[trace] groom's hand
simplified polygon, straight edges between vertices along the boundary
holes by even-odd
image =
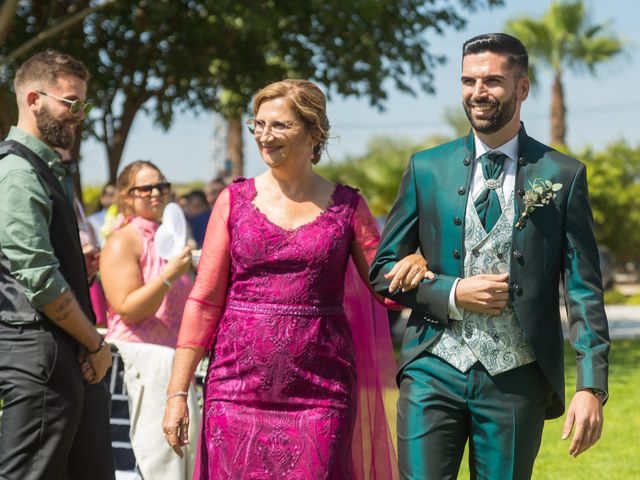
[[[493,315],[499,315],[507,304],[509,294],[508,287],[508,273],[503,274],[484,274],[461,279],[457,284],[455,292],[455,299],[457,307],[475,312]]]
[[[562,439],[568,438],[575,425],[575,429],[569,449],[569,454],[575,457],[585,451],[597,442],[601,436],[603,425],[603,410],[601,400],[588,390],[583,390],[576,392],[567,411],[567,415],[563,430]]]

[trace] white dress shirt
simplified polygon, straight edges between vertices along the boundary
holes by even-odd
[[[499,151],[508,157],[505,161],[503,170],[501,190],[505,198],[509,198],[515,187],[515,180],[517,168],[518,153],[518,134],[499,147],[492,149],[485,144],[474,134],[475,146],[475,158],[472,166],[473,170],[469,190],[469,195],[466,208],[475,208],[474,203],[476,198],[481,194],[484,189],[484,176],[481,165],[479,161],[480,156],[489,151]],[[450,292],[449,299],[449,318],[455,320],[462,320],[464,310],[457,306],[455,300],[455,291],[460,278],[457,278]]]

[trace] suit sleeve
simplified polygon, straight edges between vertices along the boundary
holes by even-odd
[[[604,308],[603,291],[597,246],[593,229],[593,219],[588,197],[588,190],[585,166],[581,165],[573,180],[567,201],[566,223],[563,250],[563,274],[570,341],[577,355],[577,382],[576,389],[594,388],[608,392],[608,354],[610,347],[607,319]]]
[[[421,247],[419,236],[420,221],[419,208],[416,187],[414,157],[409,162],[402,179],[396,200],[392,208],[382,233],[379,249],[371,265],[370,272],[370,280],[374,290],[380,294],[416,311],[422,312],[445,326],[449,326],[448,313],[449,294],[456,280],[454,276],[437,274],[434,280],[424,279],[417,288],[407,292],[396,291],[392,293],[388,291],[389,281],[383,276],[390,271],[395,263],[410,254],[414,254],[419,247],[423,253],[429,250]]]

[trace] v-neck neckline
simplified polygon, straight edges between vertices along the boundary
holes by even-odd
[[[294,228],[288,229],[279,225],[271,220],[264,212],[259,209],[255,202],[258,192],[255,183],[255,178],[250,179],[251,190],[250,203],[255,212],[264,219],[267,223],[281,231],[287,233],[295,233],[320,221],[325,215],[329,211],[335,206],[339,184],[336,183],[328,203],[313,219]]]

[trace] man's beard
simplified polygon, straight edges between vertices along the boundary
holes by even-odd
[[[54,117],[47,108],[43,106],[36,118],[36,124],[46,143],[53,147],[68,149],[72,147],[75,139],[75,129],[73,125],[65,122]]]
[[[515,89],[510,98],[502,103],[495,101],[488,100],[463,102],[463,106],[466,114],[474,130],[480,133],[487,134],[495,133],[509,123],[514,117],[517,106],[517,93]],[[475,105],[487,105],[498,106],[491,117],[484,119],[475,119],[473,116],[471,102]]]

